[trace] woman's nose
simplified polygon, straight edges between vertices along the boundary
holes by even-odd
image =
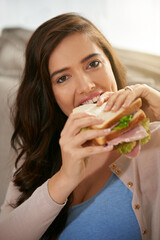
[[[77,80],[77,91],[79,94],[84,93],[88,93],[94,90],[95,86],[96,86],[94,82],[87,76],[82,76],[78,79]]]

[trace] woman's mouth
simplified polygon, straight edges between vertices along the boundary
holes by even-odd
[[[97,102],[100,96],[101,95],[99,95],[95,97],[93,97],[93,98],[88,100],[81,103],[81,105],[88,104],[98,103]]]

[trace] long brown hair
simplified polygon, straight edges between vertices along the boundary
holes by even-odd
[[[63,128],[67,118],[61,110],[55,100],[52,89],[48,67],[49,58],[51,53],[64,38],[69,35],[77,32],[87,34],[104,52],[110,61],[115,78],[119,89],[126,85],[125,69],[117,57],[112,47],[100,31],[88,20],[78,14],[70,13],[60,15],[45,22],[34,32],[29,41],[26,50],[26,61],[22,81],[19,88],[13,113],[14,125],[14,132],[11,141],[11,145],[18,153],[15,165],[17,166],[19,161],[23,158],[21,165],[14,174],[14,184],[18,187],[21,194],[15,205],[17,207],[30,197],[35,190],[60,169],[62,163],[59,142],[60,134]],[[63,209],[44,234],[40,239],[56,239],[60,232],[63,230],[67,216],[67,211],[70,201],[68,203]]]

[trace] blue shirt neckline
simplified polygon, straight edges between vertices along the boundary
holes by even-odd
[[[69,206],[69,210],[78,208],[84,206],[82,205],[87,205],[87,204],[95,199],[107,186],[107,184],[108,186],[114,177],[115,176],[116,176],[113,172],[112,174],[107,181],[103,186],[95,195],[91,197],[87,200],[86,200],[83,202],[70,207]]]

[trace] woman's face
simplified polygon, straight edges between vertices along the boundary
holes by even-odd
[[[76,107],[82,104],[88,104],[86,103],[96,102],[99,96],[103,93],[107,91],[116,91],[117,87],[116,83],[109,60],[104,53],[87,35],[79,33],[75,33],[64,38],[52,53],[49,60],[49,70],[51,78],[52,83],[52,87],[55,98],[58,104],[64,113],[68,116],[72,111]]]

